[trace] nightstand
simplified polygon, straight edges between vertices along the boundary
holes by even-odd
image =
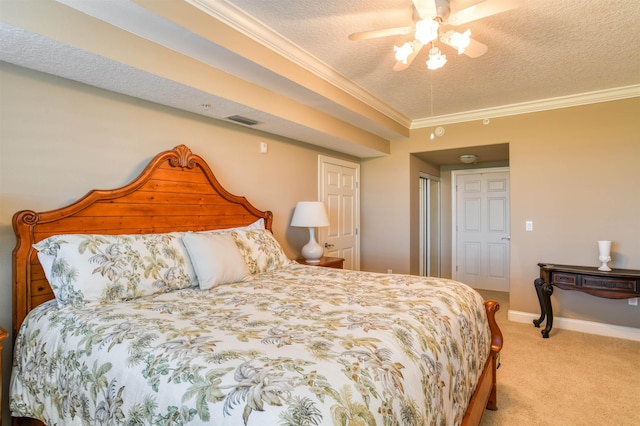
[[[8,333],[5,329],[1,328],[0,329],[0,401],[2,401],[2,341],[3,341],[8,337]],[[2,415],[2,404],[0,404],[0,421],[1,423]]]
[[[317,266],[341,269],[343,268],[344,258],[323,256],[321,258],[319,263],[308,263],[303,259],[297,259],[296,261],[301,264],[313,266]]]

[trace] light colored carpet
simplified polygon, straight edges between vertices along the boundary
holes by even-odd
[[[542,339],[539,328],[526,324],[507,321],[508,293],[479,290],[484,298],[497,300],[500,304],[497,320],[504,337],[504,343],[500,359],[501,366],[498,370],[498,411],[485,410],[481,425],[554,426],[583,426],[602,425],[623,426],[640,425],[640,342],[570,331],[554,328],[549,339]]]

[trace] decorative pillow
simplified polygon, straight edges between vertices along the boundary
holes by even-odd
[[[245,230],[233,231],[230,233],[241,253],[242,254],[251,274],[255,274],[265,272],[269,272],[277,269],[292,262],[286,255],[272,233],[269,230],[263,229],[261,230]]]
[[[135,298],[155,293],[165,292],[197,285],[197,278],[180,237],[181,232],[162,234],[105,235],[87,234],[70,234],[53,236],[34,244],[46,276],[60,305],[77,304],[92,301],[106,302]],[[55,257],[51,263],[47,256]]]
[[[182,239],[191,259],[201,289],[206,290],[224,284],[242,281],[250,272],[237,246],[229,233],[198,233],[188,232],[183,234]]]

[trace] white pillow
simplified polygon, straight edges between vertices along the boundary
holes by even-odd
[[[43,269],[46,278],[48,282],[52,282],[52,267],[55,260],[56,256],[44,253],[45,252],[38,251],[37,256]]]
[[[250,230],[261,229],[265,229],[265,225],[264,218],[261,218],[249,225],[242,227],[237,228],[237,230]]]
[[[241,281],[248,275],[249,271],[244,259],[230,234],[226,233],[205,232],[197,233],[188,232],[183,234],[182,239],[190,258],[199,282],[199,286],[203,290],[211,289],[220,285]]]
[[[52,236],[33,245],[38,252],[39,259],[59,305],[80,304],[91,301],[108,302],[135,298],[151,294],[196,286],[197,279],[187,253],[180,238],[181,233],[161,234],[102,235],[96,234],[72,234]]]
[[[232,231],[243,230],[252,230],[265,229],[265,223],[264,218],[261,218],[248,225],[239,227],[217,229],[213,230],[199,231],[196,233],[227,233]]]

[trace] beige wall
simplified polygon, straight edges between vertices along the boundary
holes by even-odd
[[[427,129],[414,130],[409,139],[393,142],[391,156],[362,161],[363,187],[367,194],[363,199],[362,213],[384,209],[387,213],[386,221],[378,218],[374,227],[363,227],[362,244],[364,253],[363,268],[383,272],[387,266],[393,264],[394,272],[413,272],[414,259],[417,255],[413,240],[417,227],[416,215],[405,206],[416,205],[417,192],[406,192],[411,153],[509,142],[510,147],[511,209],[511,310],[539,314],[539,307],[532,281],[538,276],[537,262],[599,266],[596,240],[609,239],[614,242],[612,267],[617,268],[640,269],[640,170],[636,163],[640,155],[640,98],[631,99],[493,119],[487,127],[480,122],[447,125],[445,136],[430,143]],[[628,305],[627,301],[603,299],[580,293],[557,290],[553,295],[555,316],[640,328],[640,308]],[[443,213],[444,233],[451,233],[450,212],[451,172],[440,173],[443,180],[443,203],[449,205],[448,213]],[[524,223],[527,219],[534,221],[534,232],[525,232]],[[447,276],[447,250],[443,251],[443,275]],[[384,191],[376,184],[383,180]],[[370,186],[376,186],[376,192],[369,191]],[[416,177],[412,166],[411,180]]]
[[[290,216],[297,200],[317,199],[317,157],[321,154],[356,162],[360,160],[294,141],[265,134],[234,125],[123,96],[0,62],[0,326],[11,331],[11,252],[15,244],[11,221],[12,215],[20,209],[47,210],[58,208],[76,200],[92,189],[109,189],[125,185],[137,176],[156,153],[185,143],[192,151],[205,159],[222,185],[233,194],[245,196],[259,209],[274,211],[274,233],[290,257],[297,257],[300,248],[308,239],[308,230],[288,227]],[[3,365],[9,367],[12,349],[9,338],[3,354]],[[6,409],[8,379],[11,368],[5,368],[3,397]],[[268,154],[259,154],[259,141],[268,142]]]
[[[408,229],[410,213],[410,192],[409,187],[410,165],[410,159],[408,155],[394,154],[379,162],[368,158],[361,161],[361,270],[384,272],[391,268],[393,272],[408,273],[410,266]],[[392,143],[391,151],[395,150]]]

